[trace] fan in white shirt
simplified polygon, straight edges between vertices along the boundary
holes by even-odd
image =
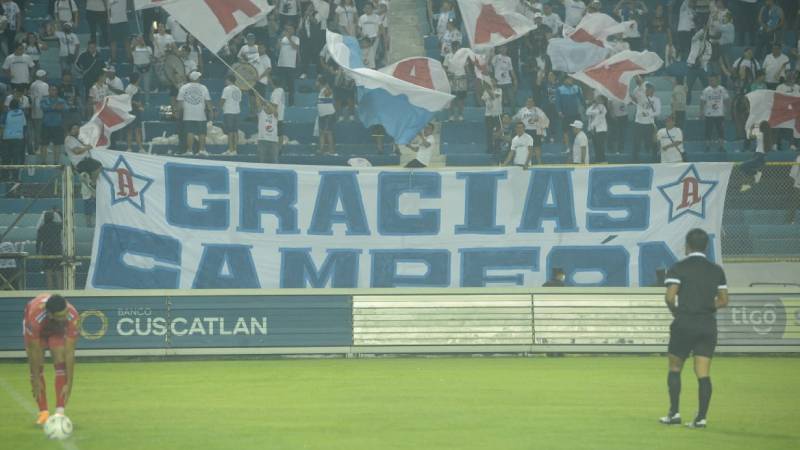
[[[565,23],[572,27],[576,27],[583,17],[586,11],[586,7],[585,3],[581,0],[562,0],[565,8]]]
[[[30,71],[36,66],[30,55],[24,53],[25,47],[23,44],[19,44],[13,54],[7,56],[2,66],[2,68],[10,77],[11,84],[29,84],[31,81],[31,75]]]
[[[379,28],[381,23],[381,19],[379,15],[374,13],[374,9],[371,3],[367,3],[364,7],[364,14],[359,17],[358,24],[360,32],[359,34],[361,37],[365,37],[369,39],[376,39],[378,36]]]
[[[534,141],[534,153],[537,164],[541,164],[541,147],[543,139],[546,135],[547,128],[550,124],[549,119],[542,109],[536,106],[533,98],[529,97],[526,102],[526,106],[521,108],[513,117],[514,121],[521,122],[524,126],[526,133],[530,134]]]
[[[674,125],[674,120],[672,116],[667,116],[665,123],[665,127],[659,130],[656,134],[656,139],[659,145],[660,153],[660,159],[661,163],[675,163],[683,161],[683,135],[681,130]]]
[[[521,122],[517,122],[515,126],[515,135],[511,141],[510,150],[504,164],[506,166],[511,164],[525,168],[529,168],[533,153],[534,140],[529,134],[525,133],[525,125]]]
[[[574,138],[572,149],[572,162],[576,164],[589,164],[590,160],[589,155],[589,145],[588,138],[582,129],[584,124],[580,121],[576,119],[570,126],[572,129],[575,137]]]
[[[251,64],[257,64],[259,57],[259,52],[258,47],[256,44],[256,36],[252,33],[247,34],[247,42],[240,49],[237,55],[239,60]]]
[[[776,44],[772,49],[772,53],[766,56],[763,63],[763,67],[765,72],[765,80],[769,88],[774,89],[779,83],[781,78],[785,76],[788,69],[790,61],[788,57],[781,52],[781,46]]]

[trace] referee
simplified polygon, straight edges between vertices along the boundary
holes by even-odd
[[[680,424],[679,403],[681,384],[681,371],[685,361],[692,352],[694,355],[694,370],[698,379],[699,391],[699,407],[697,415],[687,426],[694,428],[704,428],[712,391],[710,375],[710,367],[717,340],[717,326],[715,312],[728,304],[728,297],[725,273],[721,267],[709,261],[704,254],[709,242],[708,234],[701,229],[693,229],[687,234],[685,242],[687,257],[673,265],[667,273],[665,281],[666,289],[665,301],[674,318],[670,328],[670,338],[668,348],[669,371],[667,380],[670,400],[669,414],[661,418],[660,422],[667,425]]]

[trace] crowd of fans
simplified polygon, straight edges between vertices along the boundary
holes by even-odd
[[[786,45],[800,26],[797,0],[642,0],[597,1],[567,0],[521,0],[519,10],[536,24],[535,31],[489,54],[478,78],[473,67],[455,64],[453,56],[467,41],[456,0],[427,0],[431,30],[438,40],[438,55],[447,70],[454,96],[449,121],[463,121],[466,99],[470,92],[485,110],[487,148],[503,163],[525,165],[540,163],[543,143],[563,143],[569,163],[604,162],[610,153],[622,153],[630,140],[635,162],[644,151],[665,162],[681,160],[685,140],[704,140],[709,149],[725,150],[725,140],[757,141],[758,126],[744,131],[747,109],[743,95],[761,87],[800,95],[797,72],[798,47]],[[335,154],[334,122],[355,119],[355,85],[324,51],[326,29],[359,38],[365,67],[384,67],[390,43],[387,0],[276,0],[272,13],[236,37],[219,54],[228,67],[238,63],[250,64],[257,73],[254,91],[242,90],[237,75],[227,78],[221,98],[213,98],[206,84],[205,65],[215,61],[191,35],[159,8],[145,9],[133,15],[128,0],[86,0],[84,10],[73,0],[49,0],[48,10],[53,20],[39,30],[23,30],[25,1],[1,0],[2,36],[0,50],[6,53],[2,67],[6,78],[2,119],[3,157],[6,164],[21,164],[26,154],[38,154],[41,162],[57,161],[73,126],[87,120],[105,96],[122,93],[131,94],[134,114],[140,117],[154,92],[169,92],[172,100],[165,110],[178,120],[179,153],[206,155],[207,120],[220,121],[228,138],[227,156],[238,154],[240,118],[258,121],[257,143],[261,162],[275,162],[280,151],[285,108],[294,104],[295,81],[316,76],[318,153]],[[666,64],[656,75],[673,77],[671,112],[668,118],[653,85],[638,77],[630,106],[595,94],[566,75],[553,69],[546,51],[549,39],[562,36],[563,27],[575,27],[586,13],[603,12],[620,21],[634,20],[637,26],[610,39],[614,49],[650,50],[659,54]],[[688,136],[685,129],[687,107],[698,101],[705,126],[704,136]],[[47,42],[58,47],[60,74],[46,73],[38,64]],[[139,118],[123,134],[121,147],[133,151],[144,149]],[[790,130],[766,130],[774,147],[797,147]],[[176,55],[186,83],[173,86],[169,73]],[[432,131],[422,132],[410,149],[418,152],[430,146]],[[75,31],[86,20],[90,38],[84,47]],[[725,135],[724,117],[731,117],[737,125],[736,136]],[[88,157],[74,154],[75,144],[65,148],[74,164]],[[121,64],[131,65],[121,79],[115,67]],[[376,144],[382,149],[382,131],[375,129]],[[414,164],[428,165],[429,156],[422,156]],[[696,87],[703,90],[699,100],[691,97]],[[746,46],[741,56],[733,50]]]

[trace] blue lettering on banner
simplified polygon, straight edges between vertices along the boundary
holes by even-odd
[[[357,172],[351,171],[334,171],[330,172],[320,172],[320,179],[315,207],[308,233],[315,235],[333,235],[332,227],[334,223],[344,223],[347,229],[346,235],[366,235],[370,234],[362,198],[357,179]],[[337,209],[339,202],[342,207],[341,212]]]
[[[203,244],[204,248],[192,287],[196,289],[231,288],[261,288],[251,252],[252,246],[228,244]]]
[[[441,175],[434,172],[419,172],[409,173],[385,172],[378,175],[378,225],[379,233],[383,235],[435,235],[439,233],[440,227],[440,210],[421,209],[417,215],[405,214],[400,213],[400,198],[403,193],[417,193],[420,199],[441,198]]]
[[[653,173],[652,168],[646,166],[629,167],[594,168],[589,172],[588,193],[588,208],[594,211],[612,211],[625,214],[620,218],[614,218],[609,213],[587,212],[586,226],[588,231],[597,232],[646,230],[649,226],[650,199],[648,193],[651,189]],[[642,191],[641,195],[628,195],[612,194],[611,189],[616,186],[626,186],[632,191]]]
[[[531,169],[530,174],[529,186],[520,225],[517,229],[518,232],[533,233],[539,233],[544,231],[542,224],[544,220],[552,220],[556,223],[555,231],[561,233],[578,231],[576,219],[571,176],[573,169]],[[552,196],[553,202],[547,200]]]
[[[457,173],[456,178],[465,180],[465,200],[464,225],[456,225],[455,234],[505,234],[505,227],[496,225],[497,207],[497,194],[498,180],[506,180],[508,175],[506,171],[499,172],[463,172]]]
[[[89,288],[310,288],[535,286],[543,284],[554,266],[567,272],[567,284],[582,286],[654,285],[657,269],[666,268],[682,257],[686,231],[699,226],[712,236],[707,256],[713,262],[720,254],[719,230],[732,163],[579,167],[556,167],[409,171],[398,169],[291,166],[259,166],[247,163],[157,158],[149,155],[125,154],[125,195],[141,194],[148,179],[146,210],[119,201],[120,180],[111,175],[99,178],[97,193],[97,225],[88,284]],[[108,171],[122,158],[117,151],[99,151],[95,156]]]
[[[264,214],[273,214],[278,220],[277,234],[299,234],[298,222],[296,205],[297,201],[297,175],[295,171],[287,170],[236,168],[239,175],[240,205],[240,223],[237,231],[256,233],[264,233],[260,217]],[[264,190],[275,191],[276,195],[268,196],[263,195]]]
[[[171,225],[184,228],[206,230],[226,230],[229,226],[229,199],[202,199],[202,209],[189,206],[189,186],[205,186],[208,194],[229,194],[228,168],[223,167],[189,164],[167,163],[164,167],[164,176],[166,188],[165,209],[167,222]]]
[[[483,248],[461,249],[461,287],[483,287],[490,283],[512,284],[520,286],[524,286],[524,273],[518,273],[511,275],[487,275],[488,270],[524,270],[528,272],[535,272],[539,270],[539,257],[540,249],[537,247],[515,248],[495,248],[487,249]]]
[[[312,257],[310,248],[281,248],[281,265],[280,288],[304,288],[308,287],[319,288],[329,287],[334,288],[356,288],[358,283],[360,249],[329,249],[324,261],[318,271]]]
[[[181,242],[171,237],[160,235],[143,230],[117,225],[105,224],[100,229],[100,234],[94,267],[93,286],[100,288],[118,288],[137,289],[146,288],[175,289],[179,287],[181,258]],[[123,261],[126,255],[138,256],[154,262],[153,267],[148,269],[133,266]],[[164,263],[174,267],[163,267]]]
[[[404,250],[371,250],[372,262],[371,287],[446,287],[450,285],[450,251],[444,250],[402,249]],[[418,275],[404,275],[398,274],[398,268],[401,263],[412,264],[425,267],[425,272]]]

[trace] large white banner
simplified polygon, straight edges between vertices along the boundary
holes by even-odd
[[[97,213],[92,262],[86,287],[103,289],[176,288],[417,287],[540,286],[554,267],[563,269],[571,286],[636,286],[656,284],[656,272],[684,256],[684,237],[691,228],[703,228],[713,237],[708,257],[720,261],[720,228],[731,163],[712,163],[575,167],[563,166],[432,170],[266,165],[174,158],[95,150],[92,155],[104,165],[97,187]]]

